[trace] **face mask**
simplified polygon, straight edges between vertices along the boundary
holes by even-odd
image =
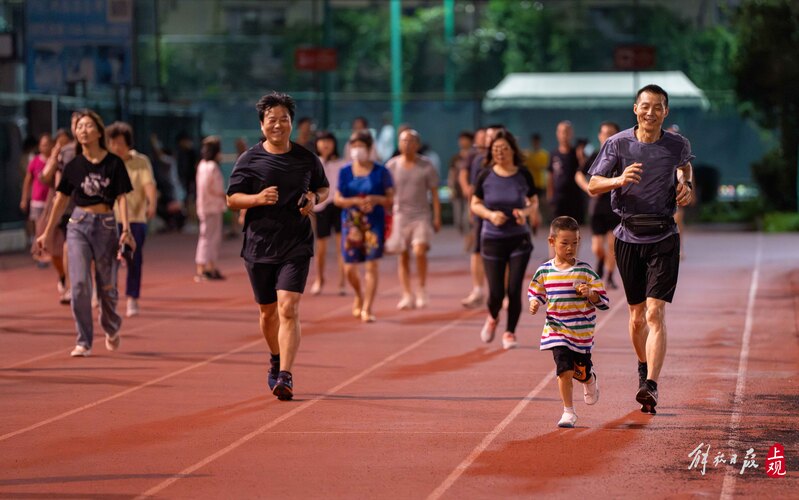
[[[360,163],[368,161],[368,152],[366,148],[362,147],[354,147],[350,149],[350,154],[353,160]]]

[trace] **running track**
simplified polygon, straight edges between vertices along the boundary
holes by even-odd
[[[689,232],[676,300],[667,310],[670,348],[661,380],[658,416],[641,415],[635,402],[636,364],[626,332],[627,313],[621,290],[611,292],[611,311],[601,313],[594,358],[600,379],[601,399],[595,407],[584,406],[577,387],[578,429],[557,429],[560,407],[550,354],[537,351],[543,316],[524,315],[518,328],[521,348],[504,353],[498,341],[486,346],[477,337],[485,312],[463,310],[458,301],[470,289],[466,258],[453,231],[437,235],[431,259],[431,308],[403,313],[393,308],[398,298],[394,258],[383,259],[375,324],[364,325],[350,318],[351,296],[338,297],[330,286],[322,297],[303,297],[303,341],[295,370],[295,402],[280,403],[265,391],[266,347],[257,329],[257,315],[235,241],[225,241],[221,267],[228,281],[196,284],[192,281],[195,238],[190,235],[152,235],[147,245],[141,316],[124,322],[121,351],[106,353],[100,334],[89,359],[70,359],[67,354],[74,341],[74,327],[68,308],[57,304],[52,270],[37,270],[24,255],[0,255],[0,498],[514,498],[797,498],[799,467],[799,235]],[[785,446],[787,476],[775,480],[765,475],[767,449],[777,441]],[[689,455],[700,443],[711,444],[705,474],[691,468]],[[529,272],[546,256],[545,240],[539,234]],[[739,474],[744,454],[753,447],[758,468]],[[719,452],[739,455],[736,467],[712,463]],[[582,255],[593,263],[587,242]]]

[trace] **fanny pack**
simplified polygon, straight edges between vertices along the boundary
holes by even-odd
[[[660,235],[672,229],[675,224],[673,217],[653,214],[637,214],[622,217],[622,225],[635,236],[649,236]]]

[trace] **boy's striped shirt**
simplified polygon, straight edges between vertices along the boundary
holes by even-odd
[[[559,346],[564,346],[574,351],[586,353],[590,352],[593,345],[593,335],[596,323],[596,309],[609,310],[609,299],[600,278],[588,264],[578,260],[573,267],[561,271],[554,266],[553,259],[542,264],[535,273],[528,287],[528,301],[537,300],[546,306],[546,322],[542,335],[540,349],[544,350]],[[596,305],[590,303],[586,297],[579,296],[575,289],[575,283],[586,282],[592,291],[596,292],[601,299]]]

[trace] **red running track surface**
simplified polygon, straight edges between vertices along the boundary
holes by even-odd
[[[100,334],[89,359],[68,358],[75,334],[69,308],[57,304],[53,270],[37,270],[25,255],[0,255],[0,498],[456,498],[785,498],[796,497],[799,473],[799,235],[689,232],[676,299],[667,309],[669,348],[660,383],[659,415],[642,415],[634,399],[637,381],[636,362],[627,334],[627,310],[622,291],[611,291],[611,311],[600,312],[594,357],[602,391],[598,405],[588,407],[575,387],[578,428],[557,429],[561,408],[550,354],[537,350],[544,317],[524,314],[517,330],[521,348],[503,352],[498,339],[487,345],[478,340],[485,310],[465,311],[458,302],[469,292],[468,258],[456,233],[448,229],[435,237],[430,269],[430,308],[399,312],[395,257],[382,260],[375,324],[363,324],[350,317],[351,295],[339,297],[329,285],[322,296],[304,296],[301,305],[303,340],[295,369],[295,402],[279,402],[266,391],[267,349],[257,327],[257,312],[235,241],[225,241],[220,265],[227,281],[193,283],[194,235],[151,235],[146,246],[141,316],[124,320],[121,350],[106,353]],[[774,442],[785,446],[787,475],[773,480],[766,475],[768,450]],[[688,456],[702,442],[709,453],[704,476]],[[539,235],[528,276],[546,256],[546,241]],[[713,464],[719,453],[737,453],[737,465]],[[758,467],[740,471],[746,451],[752,448]],[[588,244],[583,244],[582,257],[593,263]]]

